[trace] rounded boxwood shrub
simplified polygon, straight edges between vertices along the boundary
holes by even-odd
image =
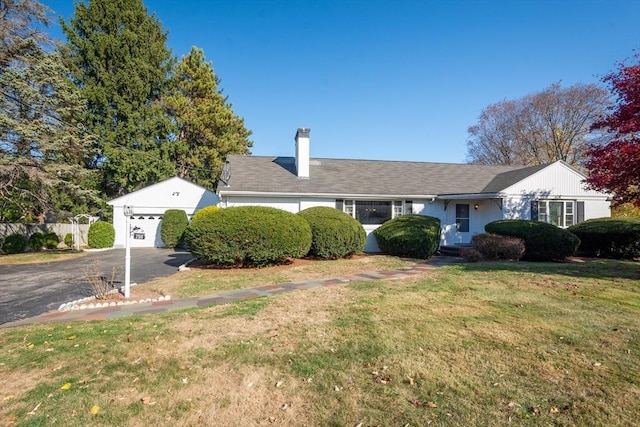
[[[90,225],[88,233],[88,239],[87,243],[89,248],[99,249],[102,248],[108,248],[112,247],[115,241],[115,230],[112,224],[104,221],[97,221]]]
[[[312,239],[310,226],[305,219],[289,212],[271,207],[249,206],[241,206],[206,212],[192,220],[187,230],[187,239],[192,253],[205,262],[221,266],[259,267],[281,263],[288,258],[302,258],[309,252]]]
[[[580,253],[589,256],[598,256],[607,258],[622,259],[632,259],[640,257],[640,217],[630,217],[626,218],[618,217],[613,218],[601,218],[591,219],[569,227],[568,230],[578,236],[581,242],[578,249]]]
[[[51,231],[44,234],[44,246],[48,249],[56,249],[60,243],[60,239],[58,235],[54,232]]]
[[[31,251],[36,252],[41,251],[42,249],[45,245],[45,235],[39,232],[36,232],[32,234],[31,235],[28,240],[28,245]]]
[[[167,248],[175,248],[181,244],[183,240],[183,236],[189,222],[186,212],[184,210],[174,209],[169,209],[164,212],[161,224],[161,238]]]
[[[388,221],[378,228],[373,232],[376,239],[377,243],[381,250],[391,255],[425,259],[430,257],[435,254],[439,246],[440,240],[440,228],[441,224],[438,218],[428,216],[411,214],[412,215],[404,215]]]
[[[203,208],[195,212],[195,213],[192,218],[192,220],[202,215],[207,214],[211,212],[219,211],[220,209],[218,206],[212,205]]]
[[[64,237],[64,244],[69,248],[71,248],[73,245],[73,234],[71,233],[66,233]]]
[[[485,231],[489,233],[520,238],[524,240],[525,249],[525,253],[522,259],[533,261],[545,261],[562,260],[574,254],[580,242],[578,237],[566,230],[544,222],[524,220],[498,220],[485,225]]]
[[[302,217],[309,223],[312,234],[312,244],[308,255],[326,259],[334,259],[346,257],[362,252],[366,243],[366,232],[360,223],[350,215],[346,213],[330,207],[312,207],[301,211],[297,215]]]
[[[24,252],[27,246],[27,239],[21,234],[17,233],[13,233],[5,237],[2,245],[2,249],[4,253],[9,254],[15,254]]]

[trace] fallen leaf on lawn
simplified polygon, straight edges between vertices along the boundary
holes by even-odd
[[[338,392],[344,389],[342,388],[344,387],[340,387],[336,385],[335,387],[334,385],[334,391]]]
[[[26,344],[26,348],[31,349],[32,347],[33,349],[35,345],[34,344],[34,343],[30,342]]]
[[[149,396],[146,396],[141,399],[141,400],[144,405],[151,405],[156,403],[153,399],[153,398]]]
[[[422,407],[423,405],[424,404],[417,399],[412,399],[414,400],[410,400],[410,404],[411,403],[417,407]]]
[[[599,362],[595,362],[594,365],[596,367],[600,367],[602,364]]]
[[[269,417],[269,422],[271,423],[275,423],[277,420],[277,418],[273,417]]]
[[[92,406],[89,412],[90,414],[95,415],[99,413],[100,411],[100,407],[96,405],[95,405],[93,406]]]
[[[149,358],[146,360],[146,364],[149,365],[153,363],[153,359]]]
[[[426,406],[430,408],[436,408],[437,406],[438,405],[431,401],[430,401],[426,403]]]
[[[289,407],[289,405],[285,403],[285,405],[284,403],[281,407],[282,410],[287,410]]]
[[[555,414],[559,413],[559,409],[558,408],[554,406],[555,407],[551,407],[550,412],[550,413]]]
[[[407,376],[407,381],[409,385],[414,385],[414,379],[411,377]]]
[[[37,404],[32,411],[27,414],[29,415],[35,415],[35,411],[40,407],[42,402],[41,402]]]
[[[74,340],[76,339],[76,335],[71,335],[67,337],[67,340]]]
[[[68,382],[66,383],[59,388],[62,390],[67,390],[71,388],[72,387],[72,383],[70,382]]]
[[[275,385],[276,388],[279,388],[283,383],[283,381],[278,381]]]

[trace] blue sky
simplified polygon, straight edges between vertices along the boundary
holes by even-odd
[[[169,33],[168,45],[177,58],[186,54],[193,45],[203,49],[236,113],[244,118],[247,127],[253,131],[253,155],[293,156],[295,131],[299,127],[311,127],[311,157],[448,162],[466,162],[467,127],[476,123],[481,110],[490,104],[539,91],[560,80],[566,86],[578,83],[598,83],[603,75],[614,70],[616,62],[630,59],[640,46],[640,0],[515,0],[511,1],[357,0],[144,0],[145,5]],[[67,20],[73,13],[72,0],[45,0],[41,1]],[[56,22],[51,29],[53,37],[63,37]]]

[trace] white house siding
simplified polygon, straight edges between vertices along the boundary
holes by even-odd
[[[160,234],[161,216],[169,209],[177,209],[184,210],[189,218],[198,210],[204,207],[218,204],[218,199],[215,193],[180,178],[174,177],[110,201],[109,204],[113,206],[113,223],[116,233],[114,247],[124,247],[126,243],[126,219],[123,212],[124,206],[133,206],[134,216],[130,221],[131,228],[138,227],[136,238],[144,234],[144,239],[131,238],[131,247],[164,247]]]
[[[336,198],[329,199],[325,198],[300,198],[299,209],[302,210],[312,207],[322,206],[336,208]]]
[[[223,207],[255,206],[261,206],[277,208],[293,213],[297,213],[300,209],[300,197],[262,197],[240,196],[225,196],[223,199]]]

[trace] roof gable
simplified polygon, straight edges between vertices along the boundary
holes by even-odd
[[[215,193],[189,181],[179,177],[173,177],[111,200],[107,202],[109,205],[116,206],[130,205],[137,206],[156,206],[179,207],[186,207],[199,205],[203,203],[214,204],[218,201]]]

